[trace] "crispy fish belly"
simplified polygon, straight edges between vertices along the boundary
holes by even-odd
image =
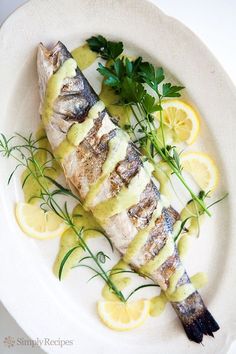
[[[220,328],[205,306],[201,297],[191,283],[178,255],[172,236],[173,224],[179,218],[178,214],[158,191],[158,182],[152,178],[152,168],[142,157],[130,140],[127,134],[116,125],[92,88],[79,69],[68,51],[62,43],[58,42],[55,47],[49,50],[40,43],[37,62],[38,68],[41,103],[40,111],[47,135],[55,155],[59,158],[70,188],[79,195],[85,209],[91,210],[127,263],[141,273],[150,277],[158,284],[165,293],[181,321],[189,339],[198,343],[202,342],[203,334],[211,335]]]

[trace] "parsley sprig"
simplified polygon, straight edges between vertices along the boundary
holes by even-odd
[[[173,85],[168,82],[164,82],[165,76],[163,68],[156,68],[151,63],[143,61],[142,57],[132,60],[126,57],[119,57],[109,56],[106,49],[106,59],[112,63],[109,67],[99,63],[97,71],[104,77],[105,85],[112,87],[116,93],[120,98],[119,104],[130,106],[136,121],[137,131],[142,134],[139,138],[134,134],[136,138],[135,141],[140,144],[150,160],[155,164],[154,156],[157,155],[168,164],[172,171],[182,183],[189,193],[191,197],[201,208],[206,214],[211,215],[203,199],[193,192],[191,188],[184,178],[182,172],[182,167],[180,161],[180,154],[175,146],[167,145],[164,133],[162,111],[162,100],[166,98],[180,97],[184,87]],[[159,112],[160,121],[161,139],[156,135],[156,127],[154,123],[153,113]],[[113,51],[121,54],[121,42],[112,42]],[[101,36],[97,36],[87,40],[88,44],[99,40]],[[128,128],[134,133],[134,129],[129,126]],[[110,43],[103,38],[103,43]],[[94,50],[93,44],[90,48]],[[116,50],[113,49],[117,46]]]
[[[123,43],[121,42],[116,42],[108,41],[101,35],[96,36],[98,37],[92,36],[91,38],[87,39],[87,42],[91,50],[99,54],[102,58],[106,60],[110,59],[115,60],[123,51]]]

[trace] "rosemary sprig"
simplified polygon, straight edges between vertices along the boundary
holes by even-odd
[[[184,230],[187,232],[189,231],[186,229],[185,228],[185,226],[188,220],[189,220],[193,217],[191,216],[190,216],[186,218],[181,222],[180,228],[178,232],[174,238],[175,243],[177,241],[179,237],[182,233]]]
[[[196,202],[192,199],[190,200],[189,200],[185,208],[186,208],[189,214],[190,215],[186,217],[182,220],[178,233],[174,236],[174,240],[176,243],[180,235],[182,235],[182,232],[190,232],[189,227],[186,228],[186,226],[187,222],[193,220],[191,219],[196,219],[197,223],[197,235],[199,235],[200,231],[200,216],[204,214],[204,210],[200,209],[197,208]],[[222,197],[216,200],[206,207],[210,208],[224,200],[228,195],[228,193],[225,193]],[[205,202],[205,199],[209,196],[209,192],[205,193],[204,191],[200,191],[198,197]],[[188,205],[193,202],[194,204],[194,210],[193,212],[188,209]]]
[[[42,148],[37,146],[38,140],[34,140],[32,134],[27,138],[19,134],[8,139],[1,133],[0,142],[0,153],[7,158],[12,158],[17,161],[17,166],[11,174],[11,179],[19,166],[28,170],[28,172],[41,188],[41,194],[38,196],[34,196],[41,202],[40,207],[45,211],[50,210],[57,214],[68,226],[74,232],[78,239],[78,244],[69,250],[62,259],[59,270],[59,279],[61,280],[63,269],[67,261],[71,255],[76,249],[80,248],[87,253],[78,263],[75,267],[84,267],[88,268],[95,273],[89,280],[98,277],[102,278],[107,285],[120,301],[125,302],[139,289],[151,286],[158,286],[152,283],[140,286],[131,291],[131,292],[126,298],[122,292],[118,289],[111,276],[120,273],[133,273],[137,274],[137,272],[133,270],[126,270],[120,269],[106,271],[103,267],[107,259],[111,258],[102,251],[100,251],[95,254],[87,244],[85,232],[96,229],[85,229],[82,227],[77,227],[74,220],[82,215],[70,215],[68,208],[67,202],[64,202],[63,206],[58,202],[57,197],[62,196],[73,197],[78,203],[79,198],[66,188],[46,174],[52,167],[52,162],[54,158],[51,152],[47,149],[47,153],[50,154],[50,159],[41,165],[36,157],[36,152]],[[95,230],[102,233],[107,239],[113,251],[113,249],[111,242],[105,234],[100,230]],[[93,261],[94,266],[84,263],[87,259]],[[56,188],[53,189],[49,188],[47,181]],[[16,143],[17,138],[21,140],[21,144]]]
[[[41,189],[41,193],[40,196],[36,196],[41,202],[41,208],[45,210],[49,209],[56,213],[75,233],[78,238],[78,245],[69,251],[62,260],[59,272],[59,278],[61,278],[63,267],[66,261],[76,248],[80,247],[85,251],[86,251],[89,257],[95,264],[97,268],[89,267],[102,278],[117,297],[124,303],[125,299],[121,291],[116,286],[102,266],[106,257],[102,251],[95,255],[86,242],[83,237],[84,232],[83,228],[78,228],[74,222],[73,219],[68,210],[67,202],[66,201],[62,207],[58,202],[56,197],[60,195],[68,195],[74,198],[78,201],[78,197],[55,181],[46,175],[46,170],[51,167],[48,164],[40,165],[38,161],[35,157],[35,152],[40,149],[37,145],[37,141],[33,139],[32,134],[27,138],[20,135],[14,136],[9,139],[7,139],[5,135],[1,134],[0,143],[0,152],[5,157],[12,158],[18,162],[17,166],[26,168],[31,176],[37,181]],[[50,190],[45,182],[48,179],[53,182],[58,189]],[[20,138],[23,144],[12,144],[17,137]],[[16,167],[11,175],[11,179],[16,170]],[[50,151],[47,152],[51,154]]]

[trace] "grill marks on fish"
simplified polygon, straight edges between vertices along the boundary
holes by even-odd
[[[132,178],[139,172],[141,164],[138,154],[133,148],[131,143],[130,142],[127,149],[127,153],[125,159],[117,164],[115,169],[111,174],[109,178],[111,189],[111,195],[112,197],[118,194],[118,193],[123,186],[129,187],[128,186]]]
[[[147,185],[145,189],[141,194],[139,203],[131,207],[127,212],[130,220],[137,229],[143,228],[147,226],[157,205],[160,194],[154,183],[151,181]],[[130,143],[127,150],[127,154],[125,160],[118,163],[115,169],[112,173],[110,177],[110,181],[112,190],[112,196],[115,196],[124,185],[127,187],[132,179],[139,171],[142,164],[138,151],[134,148],[132,143]]]
[[[168,258],[168,259],[161,267],[156,273],[158,273],[159,279],[159,281],[162,281],[162,288],[167,289],[169,285],[169,281],[170,277],[174,274],[175,270],[177,269],[180,264],[181,266],[180,260],[176,251],[177,250],[175,250],[172,256]],[[178,282],[178,286],[185,284],[190,282],[189,279],[183,278],[184,281],[182,281],[182,277]]]
[[[128,210],[128,214],[132,222],[136,227],[138,230],[143,228],[147,226],[149,223],[151,219],[153,213],[157,206],[160,195],[155,185],[152,181],[149,182],[141,195],[139,203],[132,207]]]
[[[116,134],[115,130],[110,131],[108,134],[105,134],[100,137],[98,137],[97,133],[101,126],[104,115],[104,112],[102,112],[97,119],[95,119],[93,127],[85,139],[79,145],[76,150],[76,161],[74,161],[75,164],[79,163],[79,168],[73,170],[73,174],[70,178],[73,184],[79,191],[82,187],[80,182],[86,178],[86,183],[88,186],[96,182],[102,172],[102,168],[107,156],[109,148],[108,143]],[[83,200],[86,196],[82,193],[81,197]],[[88,188],[85,190],[88,191]]]
[[[156,220],[154,228],[150,231],[149,237],[143,248],[143,249],[139,252],[144,254],[145,256],[145,263],[155,257],[163,246],[165,245],[166,239],[168,237],[166,232],[165,231],[165,218],[163,212],[162,212],[161,216]]]
[[[97,133],[102,125],[104,117],[108,113],[105,109],[94,121],[94,125],[87,136],[69,157],[64,168],[69,184],[75,186],[82,200],[86,197],[90,185],[97,181],[102,173],[102,168],[108,154],[109,142],[116,134],[116,128],[101,136]],[[149,225],[152,216],[160,201],[160,193],[150,177],[150,181],[146,186],[145,190],[141,193],[139,202],[127,210],[111,217],[107,229],[108,234],[119,250],[123,254],[138,231]],[[75,78],[65,79],[60,95],[55,103],[54,122],[56,114],[66,121],[82,122],[86,119],[89,110],[99,99],[94,91],[79,69],[77,68]],[[171,303],[181,321],[189,339],[200,343],[204,334],[212,335],[219,327],[206,308],[198,292],[196,291],[182,301]],[[130,265],[137,269],[142,265],[156,257],[165,245],[172,231],[174,222],[179,218],[179,214],[171,207],[164,207],[161,212],[161,216],[156,219],[154,227],[149,233],[146,242],[140,251],[138,257]],[[130,141],[125,159],[117,164],[107,181],[104,182],[105,188],[105,199],[117,195],[123,186],[128,187],[133,177],[138,174],[143,165],[139,153]],[[58,43],[51,51],[45,50],[45,60],[49,59],[54,69],[43,64],[42,44],[39,48],[38,64],[41,90],[45,90],[46,80],[50,77],[50,73],[56,72],[67,59],[71,58],[70,54],[62,43]],[[164,290],[168,288],[170,277],[181,264],[177,251],[175,246],[173,254],[166,259],[162,265],[151,274],[153,280],[159,284]],[[186,271],[178,281],[177,287],[190,282]],[[122,242],[116,242],[120,238]],[[41,91],[41,101],[43,96]],[[112,117],[108,117],[113,121]]]
[[[141,266],[153,259],[158,255],[159,251],[164,247],[175,222],[179,219],[179,214],[171,207],[167,208],[163,208],[160,216],[156,219],[155,224],[149,233],[146,243],[142,247],[139,251],[139,253],[136,258],[136,262]],[[165,272],[168,268],[171,275],[176,270],[177,266],[180,262],[177,252],[176,252],[164,262],[162,266],[158,271],[162,278],[166,278]],[[166,220],[167,214],[172,223],[168,220],[168,227],[166,221]]]

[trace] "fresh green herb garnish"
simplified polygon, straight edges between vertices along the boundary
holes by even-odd
[[[110,59],[115,60],[123,51],[123,43],[121,42],[117,42],[107,41],[103,36],[99,35],[97,37],[93,36],[91,38],[87,39],[87,42],[91,50],[100,54],[101,58],[102,58],[106,60]]]
[[[39,200],[41,209],[45,211],[51,210],[57,214],[68,226],[75,234],[78,240],[78,244],[69,250],[62,259],[59,270],[59,279],[61,280],[63,269],[67,261],[76,249],[81,248],[86,254],[78,263],[75,267],[84,267],[88,268],[95,273],[90,280],[98,276],[103,279],[110,289],[117,297],[120,301],[125,302],[137,291],[142,288],[150,286],[158,286],[154,284],[149,284],[137,287],[125,298],[123,294],[117,287],[113,281],[111,275],[114,271],[110,270],[106,271],[103,266],[110,257],[102,251],[94,253],[87,243],[85,235],[87,231],[95,230],[101,232],[107,239],[113,251],[112,243],[107,236],[101,230],[93,229],[85,229],[82,227],[77,227],[74,219],[82,216],[78,214],[72,215],[69,213],[67,201],[63,205],[58,201],[58,197],[63,196],[69,197],[74,199],[80,203],[80,199],[69,190],[46,174],[53,167],[52,163],[55,159],[50,151],[44,148],[43,149],[49,154],[50,158],[44,163],[40,164],[36,157],[36,152],[42,149],[37,145],[40,139],[34,140],[32,134],[27,138],[19,134],[8,139],[4,134],[0,134],[0,152],[4,158],[13,158],[17,163],[8,180],[8,184],[20,166],[27,170],[29,175],[39,184],[41,191],[41,195],[33,197]],[[134,270],[117,270],[114,274],[129,272],[137,274]],[[47,181],[49,181],[54,188],[48,188]],[[94,266],[84,262],[88,260],[92,261]],[[20,143],[16,142],[20,139]],[[27,183],[26,179],[23,183]]]
[[[188,226],[186,229],[186,226],[187,222],[193,220],[191,219],[196,219],[197,221],[197,235],[199,235],[200,231],[200,222],[199,220],[200,216],[204,214],[204,210],[200,208],[197,207],[196,202],[192,199],[188,201],[186,208],[188,211],[188,205],[193,202],[194,204],[194,212],[189,211],[189,216],[182,220],[178,233],[175,235],[174,240],[176,242],[183,232],[189,232]],[[198,195],[199,199],[206,203],[206,199],[209,197],[209,193],[210,192],[206,193],[204,191],[200,191]],[[228,192],[222,197],[208,205],[207,206],[208,209],[222,201],[228,196]]]
[[[112,56],[106,55],[106,59],[113,62],[108,68],[99,62],[97,71],[104,76],[104,83],[108,86],[112,87],[116,93],[120,98],[119,104],[124,105],[128,105],[131,109],[136,121],[135,125],[127,125],[127,130],[132,134],[134,142],[143,149],[146,155],[155,166],[155,156],[159,156],[164,161],[168,164],[172,171],[182,183],[185,187],[194,201],[200,206],[202,210],[210,216],[211,214],[203,199],[194,193],[192,189],[183,177],[182,168],[180,161],[180,153],[175,146],[167,145],[163,128],[162,107],[162,100],[166,98],[180,97],[184,86],[177,86],[170,83],[164,83],[165,77],[163,68],[155,68],[151,63],[143,61],[141,56],[134,60],[124,57],[115,59]],[[161,138],[158,138],[156,131],[157,129],[154,123],[153,112],[159,112],[160,122]],[[92,39],[99,38],[100,36],[90,38]],[[140,133],[138,138],[136,132]],[[104,44],[105,39],[102,36]],[[90,39],[88,42],[90,46]]]
[[[190,216],[186,218],[181,222],[180,228],[178,232],[174,238],[175,243],[177,241],[179,237],[182,233],[184,231],[188,232],[188,229],[185,229],[185,226],[188,220],[189,220],[193,217],[191,216]]]
[[[57,214],[74,232],[78,239],[78,246],[70,249],[64,257],[61,263],[59,273],[59,280],[61,277],[63,268],[67,260],[76,248],[81,247],[88,255],[87,257],[95,263],[96,268],[86,265],[103,279],[112,291],[121,301],[125,302],[125,299],[123,295],[112,281],[102,265],[108,256],[105,256],[103,252],[99,252],[95,255],[84,239],[83,235],[86,230],[77,227],[73,219],[68,210],[67,202],[65,202],[63,206],[58,202],[58,196],[69,196],[80,202],[78,197],[58,183],[58,182],[47,176],[47,172],[51,167],[51,163],[54,158],[49,150],[47,150],[51,157],[47,162],[41,165],[35,157],[35,153],[41,148],[37,146],[38,140],[33,140],[32,133],[28,138],[21,136],[23,135],[14,136],[9,139],[6,138],[5,135],[1,134],[0,143],[0,152],[5,157],[10,158],[10,157],[17,161],[17,166],[11,174],[11,178],[19,167],[26,168],[29,172],[29,173],[39,185],[41,189],[41,195],[36,197],[41,203],[40,205],[43,210],[51,210]],[[50,190],[45,182],[48,178],[54,185],[56,188]],[[20,139],[20,143],[15,143],[17,137]]]

